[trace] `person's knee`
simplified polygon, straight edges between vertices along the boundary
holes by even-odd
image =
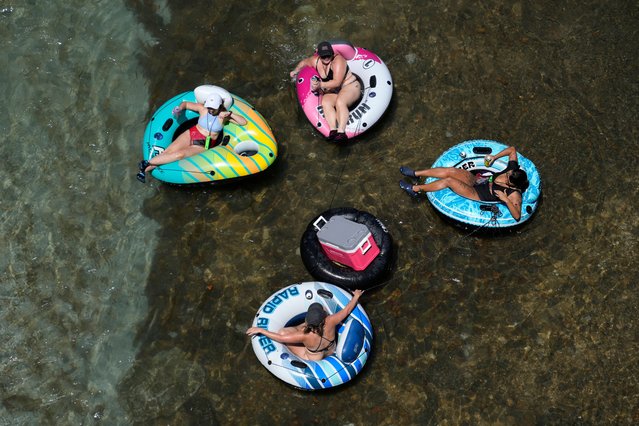
[[[449,188],[456,192],[457,192],[462,189],[461,187],[466,185],[458,179],[454,177],[445,177],[441,179],[440,180],[443,188]]]
[[[333,94],[325,94],[322,98],[322,104],[333,105],[336,103],[337,99],[337,97]]]
[[[355,101],[357,99],[351,99],[347,97],[339,97],[337,101],[338,107],[343,109],[347,111],[350,107]]]
[[[448,176],[440,179],[441,184],[446,187],[451,187],[451,186],[454,182],[454,178]]]
[[[336,102],[336,107],[341,109],[348,108],[348,105],[346,101],[342,98],[338,98]]]
[[[336,107],[334,103],[330,101],[324,101],[323,99],[322,104],[322,106],[324,110],[328,110],[335,109],[335,107]]]

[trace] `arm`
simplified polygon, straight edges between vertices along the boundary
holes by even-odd
[[[304,334],[300,332],[301,333],[295,333],[281,334],[269,331],[265,329],[258,327],[250,327],[246,332],[246,334],[252,337],[258,334],[261,334],[267,337],[280,343],[286,344],[290,344],[303,343],[304,339]]]
[[[224,111],[219,114],[220,119],[224,123],[229,122],[229,121],[240,126],[243,126],[247,124],[247,120],[243,117],[239,115],[232,112],[226,111]]]
[[[329,321],[332,325],[336,325],[344,321],[350,314],[356,306],[360,297],[364,292],[361,290],[356,290],[353,292],[353,296],[347,305],[343,309],[336,313],[327,317],[326,322],[328,325]]]
[[[521,215],[521,195],[517,192],[513,192],[509,197],[502,191],[496,190],[495,194],[507,207],[510,213],[515,220],[519,222]]]
[[[302,59],[290,73],[290,78],[295,78],[298,73],[303,67],[308,66],[313,66],[312,61],[313,57],[308,57],[303,59]]]
[[[203,108],[204,108],[202,104],[184,101],[183,101],[175,108],[174,113],[177,112],[187,109],[196,112],[201,113]]]
[[[488,155],[485,158],[489,161],[489,165],[492,165],[493,162],[499,158],[503,157],[507,155],[509,159],[509,161],[518,161],[517,154],[515,148],[511,146],[501,151],[495,155],[494,156]]]

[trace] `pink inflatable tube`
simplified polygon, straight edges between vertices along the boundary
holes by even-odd
[[[343,56],[347,61],[349,69],[359,78],[362,85],[362,94],[359,100],[351,106],[348,123],[345,130],[348,138],[350,139],[362,133],[376,123],[386,110],[392,97],[393,85],[389,70],[381,59],[373,53],[360,47],[355,47],[347,41],[341,40],[329,40],[335,52]],[[298,73],[296,82],[297,96],[304,113],[312,125],[324,136],[328,136],[330,130],[323,113],[322,104],[322,94],[315,93],[310,90],[312,76],[318,76],[315,68],[306,66]]]

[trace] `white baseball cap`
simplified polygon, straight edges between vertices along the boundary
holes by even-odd
[[[204,105],[206,108],[210,108],[217,109],[221,106],[223,102],[221,96],[217,94],[213,94],[205,101]]]

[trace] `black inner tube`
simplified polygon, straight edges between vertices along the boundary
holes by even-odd
[[[309,272],[315,279],[344,287],[351,290],[358,289],[368,289],[382,282],[387,276],[391,269],[393,250],[393,243],[391,235],[381,221],[371,214],[352,208],[333,208],[314,218],[309,224],[301,239],[300,250],[303,262]],[[368,227],[380,251],[376,258],[363,271],[356,271],[348,267],[335,263],[326,256],[317,237],[317,231],[313,225],[321,216],[328,221],[334,216],[342,216],[349,220],[362,224]]]

